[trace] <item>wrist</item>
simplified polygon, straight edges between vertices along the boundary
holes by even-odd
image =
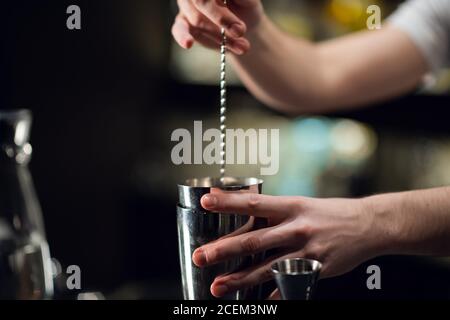
[[[269,46],[268,39],[277,39],[273,35],[274,30],[274,26],[269,18],[263,13],[262,13],[255,24],[248,28],[247,32],[245,36],[249,41],[251,45],[251,49],[259,49]]]
[[[269,19],[263,10],[254,18],[253,18],[251,23],[247,23],[247,31],[246,36],[250,38],[260,33],[260,30],[270,21]]]
[[[267,17],[263,6],[262,3],[259,3],[250,9],[251,8],[247,8],[246,12],[241,14],[240,16],[242,20],[246,23],[247,29],[247,33],[250,33],[257,29],[262,21]]]
[[[399,236],[401,227],[399,211],[395,209],[394,201],[387,199],[389,195],[376,195],[361,199],[362,206],[364,214],[368,215],[369,226],[368,227],[368,233],[369,249],[371,257],[374,257],[384,255],[397,254],[401,249]]]

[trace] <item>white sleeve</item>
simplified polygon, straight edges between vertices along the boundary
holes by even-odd
[[[444,67],[449,66],[450,54],[449,56],[450,28],[450,0],[409,0],[388,18],[388,23],[397,27],[407,33],[423,55],[429,65],[430,71],[435,72]]]

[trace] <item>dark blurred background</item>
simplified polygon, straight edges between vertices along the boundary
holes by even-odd
[[[154,1],[144,0],[48,1],[15,0],[2,3],[1,12],[0,109],[27,108],[33,110],[34,120],[31,143],[34,149],[31,169],[43,211],[51,252],[64,266],[75,264],[81,266],[83,290],[101,290],[109,298],[181,298],[176,229],[176,183],[190,176],[216,175],[217,168],[202,166],[174,166],[170,160],[171,132],[178,127],[192,129],[194,120],[203,120],[211,127],[217,126],[219,56],[215,53],[197,47],[188,53],[176,47],[171,38],[170,29],[177,8],[173,1]],[[257,101],[231,76],[229,127],[281,128],[280,174],[266,179],[265,192],[271,194],[298,194],[310,196],[360,196],[374,193],[430,187],[450,184],[450,131],[448,116],[450,72],[443,70],[425,90],[355,112],[313,117],[289,118],[271,111]],[[373,298],[450,298],[450,259],[403,257],[383,257],[367,263],[343,277],[321,281],[318,298],[358,299]],[[315,40],[322,40],[365,28],[365,8],[370,4],[380,4],[385,18],[401,1],[292,1],[264,1],[271,17],[286,31]],[[382,290],[374,292],[366,289],[366,266],[377,263],[382,269]],[[72,4],[80,5],[82,12],[82,29],[75,31],[66,29],[66,8]],[[231,167],[231,173],[238,175],[258,175],[258,166]]]

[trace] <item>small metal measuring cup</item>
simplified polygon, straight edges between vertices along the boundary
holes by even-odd
[[[296,258],[294,259],[287,259],[276,262],[271,267],[274,277],[283,300],[311,300],[317,285],[322,265],[319,261],[308,259]]]

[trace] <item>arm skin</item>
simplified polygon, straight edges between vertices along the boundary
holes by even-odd
[[[287,35],[276,27],[265,15],[260,0],[228,0],[228,7],[222,6],[222,0],[177,0],[180,10],[172,29],[175,40],[184,48],[189,49],[195,42],[216,50],[221,43],[220,27],[224,27],[228,37],[228,46],[234,66],[245,85],[255,96],[268,105],[280,111],[292,114],[333,111],[374,102],[404,93],[416,87],[428,69],[425,59],[406,34],[388,25],[377,31],[367,31],[316,44]],[[194,264],[202,267],[237,257],[278,247],[281,254],[249,269],[217,277],[210,288],[213,295],[218,296],[271,279],[270,266],[277,259],[300,257],[315,258],[323,263],[322,276],[329,277],[345,273],[364,261],[379,255],[394,254],[450,255],[450,187],[381,195],[358,199],[325,199],[225,193],[203,196],[202,204],[205,209],[217,212],[244,214],[269,218],[270,227],[221,239],[197,249],[193,255]],[[276,291],[270,298],[279,298]]]
[[[210,48],[217,49],[220,44],[220,25],[226,29],[231,60],[240,78],[253,95],[270,107],[289,114],[320,113],[355,107],[396,96],[414,89],[420,82],[428,67],[424,57],[405,33],[392,26],[386,25],[379,31],[364,31],[316,44],[300,38],[296,38],[283,32],[268,19],[259,0],[228,0],[228,7],[224,7],[221,0],[177,0],[180,10],[172,29],[175,40],[184,48],[188,49],[196,42]]]
[[[247,88],[259,99],[277,110],[291,114],[308,113],[319,113],[360,106],[402,94],[414,89],[420,82],[427,69],[425,60],[406,34],[388,25],[377,31],[365,31],[316,44],[288,35],[281,31],[264,16],[258,26],[247,35],[252,47],[245,55],[233,56],[234,67]]]
[[[380,221],[386,221],[380,226],[380,230],[384,230],[388,235],[389,242],[384,243],[380,248],[380,253],[387,254],[429,255],[442,256],[446,256],[450,255],[450,187],[443,187],[431,189],[379,195],[369,197],[364,200],[368,209],[375,217],[379,217]]]
[[[280,259],[302,257],[316,259],[323,262],[322,277],[332,277],[348,272],[361,263],[376,256],[392,254],[425,255],[450,255],[450,186],[425,190],[377,195],[360,199],[323,199],[300,197],[292,197],[231,193],[205,195],[202,199],[202,206],[209,211],[249,215],[268,218],[269,227],[247,233],[221,239],[198,248],[193,255],[193,262],[200,267],[209,266],[235,257],[247,255],[276,248],[282,254],[269,258],[261,264],[239,272],[220,276],[215,279],[211,287],[211,292],[218,297],[239,289],[253,286],[271,279],[270,267],[273,262]],[[275,292],[273,298],[278,297]]]

